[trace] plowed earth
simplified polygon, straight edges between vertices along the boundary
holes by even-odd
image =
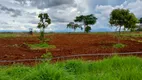
[[[142,37],[136,38],[132,37],[122,38],[120,39],[120,43],[122,43],[126,45],[124,48],[120,49],[116,49],[112,46],[118,42],[118,39],[114,36],[110,34],[52,34],[45,37],[51,40],[48,41],[48,44],[51,44],[57,46],[55,47],[57,48],[48,50],[48,51],[52,53],[53,57],[53,58],[60,57],[68,56],[72,55],[89,54],[99,54],[103,53],[103,54],[108,53],[112,53],[133,52],[142,52],[142,42],[139,41],[142,41]],[[41,55],[45,54],[47,50],[48,49],[38,50],[32,50],[25,44],[32,44],[39,43],[39,41],[37,37],[24,37],[20,36],[22,37],[8,38],[0,38],[0,61],[10,61],[28,59],[36,59],[41,58]],[[19,62],[0,62],[0,65],[6,65],[16,63],[21,63],[33,65],[34,64],[39,62],[36,61],[23,61]],[[96,60],[101,59],[109,56],[86,56],[82,57],[69,57],[72,58],[80,58],[92,60]],[[52,61],[54,62],[58,60],[65,60],[70,58],[63,58],[61,59],[53,59]],[[137,55],[137,56],[141,57],[141,54]]]

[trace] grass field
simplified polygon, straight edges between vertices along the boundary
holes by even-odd
[[[28,46],[32,49],[36,50],[37,49],[41,49],[48,48],[48,49],[52,48],[56,48],[56,46],[47,44],[48,43],[42,43],[38,44],[28,44]]]
[[[118,33],[116,32],[92,32],[88,33],[80,32],[69,32],[61,33],[63,32],[57,33],[53,33],[55,32],[51,33],[45,33],[46,36],[54,34],[99,34],[97,35],[101,34],[99,35],[105,34],[109,34],[116,35],[117,37]],[[30,35],[29,34],[30,33],[0,33],[0,38],[11,37],[24,36],[28,37],[26,36],[29,35],[30,38],[32,36]],[[119,34],[123,37],[142,37],[142,32],[122,32]],[[39,33],[35,33],[33,34],[39,36]]]
[[[65,62],[60,62],[53,64],[48,63],[44,62],[36,66],[32,67],[24,66],[20,65],[6,66],[1,66],[0,69],[0,80],[141,80],[142,76],[142,59],[135,57],[120,57],[114,56],[113,58],[109,59],[103,59],[105,60],[95,62],[91,61],[74,60],[70,60]]]
[[[5,38],[16,37],[16,34],[4,33],[2,34],[0,34],[0,38]]]

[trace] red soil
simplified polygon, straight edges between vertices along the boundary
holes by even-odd
[[[117,42],[117,38],[110,34],[52,34],[47,36],[50,40],[48,43],[56,46],[56,49],[50,49],[49,52],[51,52],[53,54],[53,58],[56,57],[73,55],[84,54],[92,54],[103,53],[126,52],[142,52],[142,43],[137,41],[132,41],[131,38],[125,39],[121,39],[120,42],[126,45],[126,47],[122,49],[117,49],[113,48],[113,44],[116,44]],[[40,58],[45,52],[46,54],[46,50],[30,50],[30,49],[25,43],[31,44],[35,43],[39,43],[39,39],[38,41],[37,37],[17,37],[15,38],[0,38],[0,61],[3,60],[9,60],[34,59]],[[85,56],[87,57],[83,57],[83,59],[96,60],[104,58],[104,56],[98,56],[92,57],[94,56],[89,57]],[[22,63],[27,64],[35,64],[35,61],[28,61],[24,62],[20,62]],[[0,62],[0,65],[11,64],[13,63],[11,62]],[[138,40],[142,40],[142,38],[134,38],[132,39]],[[57,59],[52,60],[55,61],[57,61]],[[140,56],[142,55],[137,55]],[[73,57],[76,58],[78,57]],[[65,59],[67,58],[62,58]],[[16,61],[15,63],[17,63]]]

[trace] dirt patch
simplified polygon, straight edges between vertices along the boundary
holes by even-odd
[[[142,51],[142,43],[136,41],[128,40],[130,39],[125,40],[125,39],[120,40],[120,42],[126,45],[126,47],[122,49],[117,49],[113,48],[113,44],[116,44],[117,42],[117,38],[110,34],[51,34],[53,35],[49,35],[46,37],[50,39],[50,41],[48,43],[56,46],[56,49],[47,50],[53,54],[53,58],[56,57],[73,55],[80,54],[90,54],[107,53],[112,53],[129,52],[138,52]],[[33,44],[35,43],[39,43],[39,40],[36,38],[38,37],[18,37],[14,38],[4,38],[0,39],[0,60],[11,60],[28,59],[37,59],[41,57],[45,52],[46,54],[46,50],[30,50],[30,49],[25,43]],[[83,59],[92,60],[102,59],[102,57],[83,57]],[[28,62],[23,62],[21,63],[28,64],[33,64],[36,62],[34,61],[26,61]],[[0,63],[0,65],[5,64],[13,64],[11,63]],[[142,38],[137,38],[137,40],[142,40]],[[53,62],[57,61],[58,60],[54,59]]]

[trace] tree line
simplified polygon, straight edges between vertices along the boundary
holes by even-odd
[[[122,32],[121,31],[122,27],[124,27],[124,30],[128,30],[133,31],[139,26],[135,25],[138,23],[142,23],[142,18],[138,19],[137,20],[136,16],[127,9],[121,9],[117,8],[119,9],[115,9],[111,12],[110,16],[109,23],[112,27],[116,27],[116,31]],[[97,22],[97,18],[92,14],[88,15],[81,15],[76,17],[73,22],[69,22],[69,24],[67,24],[67,28],[70,28],[74,30],[74,31],[78,28],[79,28],[85,32],[87,33],[91,31],[91,25],[93,25]],[[42,42],[44,42],[44,29],[49,25],[51,24],[51,20],[47,13],[42,13],[38,15],[38,17],[40,20],[37,27],[38,28],[40,29],[40,37],[39,37]]]
[[[124,28],[124,30],[128,30],[133,31],[139,26],[135,25],[138,23],[142,23],[142,19],[141,17],[139,21],[136,17],[136,16],[127,9],[115,9],[111,12],[110,16],[109,23],[112,27],[116,27],[116,31],[119,31],[120,32],[123,26]],[[69,22],[71,23],[67,24],[67,28],[75,29],[74,30],[74,32],[77,28],[81,28],[82,31],[83,29],[82,25],[78,25],[76,22],[82,22],[84,27],[84,32],[88,32],[86,33],[90,32],[91,28],[89,25],[94,25],[96,23],[97,19],[93,14],[89,15],[85,15],[77,16],[74,21],[74,22]]]

